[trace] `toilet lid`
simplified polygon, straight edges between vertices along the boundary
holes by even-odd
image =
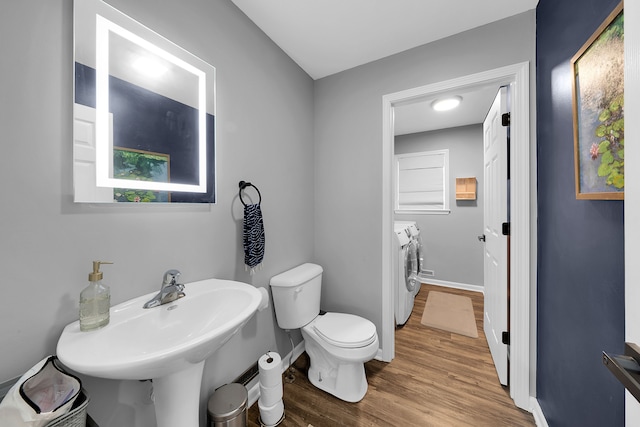
[[[314,329],[318,334],[322,338],[333,345],[345,348],[352,348],[363,347],[368,345],[375,341],[376,337],[376,328],[374,324],[368,320],[358,316],[344,313],[326,313],[325,315],[319,316],[314,323]]]

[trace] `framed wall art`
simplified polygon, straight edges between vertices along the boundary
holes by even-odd
[[[163,182],[170,182],[170,160],[169,155],[165,154],[120,147],[114,147],[113,153],[113,160],[114,178],[129,180]],[[114,201],[121,202],[170,202],[170,193],[165,191],[144,190],[125,188],[114,188]]]
[[[624,24],[623,3],[620,3],[576,54],[571,61],[573,76],[573,117],[576,199],[620,200],[624,199]]]

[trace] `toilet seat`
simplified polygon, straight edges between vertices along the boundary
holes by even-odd
[[[343,313],[327,313],[317,317],[313,323],[313,329],[323,340],[335,346],[345,348],[358,348],[367,346],[374,342],[377,338],[376,328],[374,324],[368,320],[355,315]]]

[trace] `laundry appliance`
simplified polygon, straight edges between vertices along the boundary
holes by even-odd
[[[395,224],[406,225],[411,235],[412,242],[416,249],[417,265],[417,279],[418,283],[416,286],[415,295],[417,295],[421,288],[420,284],[428,277],[426,274],[426,251],[422,240],[421,231],[416,221],[396,221]]]
[[[417,285],[417,259],[415,246],[412,243],[411,235],[406,225],[402,224],[394,224],[394,254],[397,254],[397,262],[394,263],[394,275],[396,294],[395,313],[396,325],[401,326],[407,322],[413,309],[415,296],[415,289]]]

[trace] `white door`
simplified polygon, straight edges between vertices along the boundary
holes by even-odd
[[[502,125],[502,115],[506,113],[507,101],[507,90],[504,86],[499,91],[483,124],[484,141],[484,234],[485,238],[484,253],[484,330],[499,378],[501,384],[508,385],[508,346],[502,342],[502,333],[508,331],[507,317],[508,303],[507,276],[507,236],[503,235],[502,225],[507,222],[507,127]]]
[[[73,162],[74,202],[113,202],[113,189],[105,187],[98,187],[96,183],[96,150],[95,146],[96,124],[96,110],[81,104],[74,103]],[[113,114],[109,112],[109,124],[110,146],[113,146]]]

